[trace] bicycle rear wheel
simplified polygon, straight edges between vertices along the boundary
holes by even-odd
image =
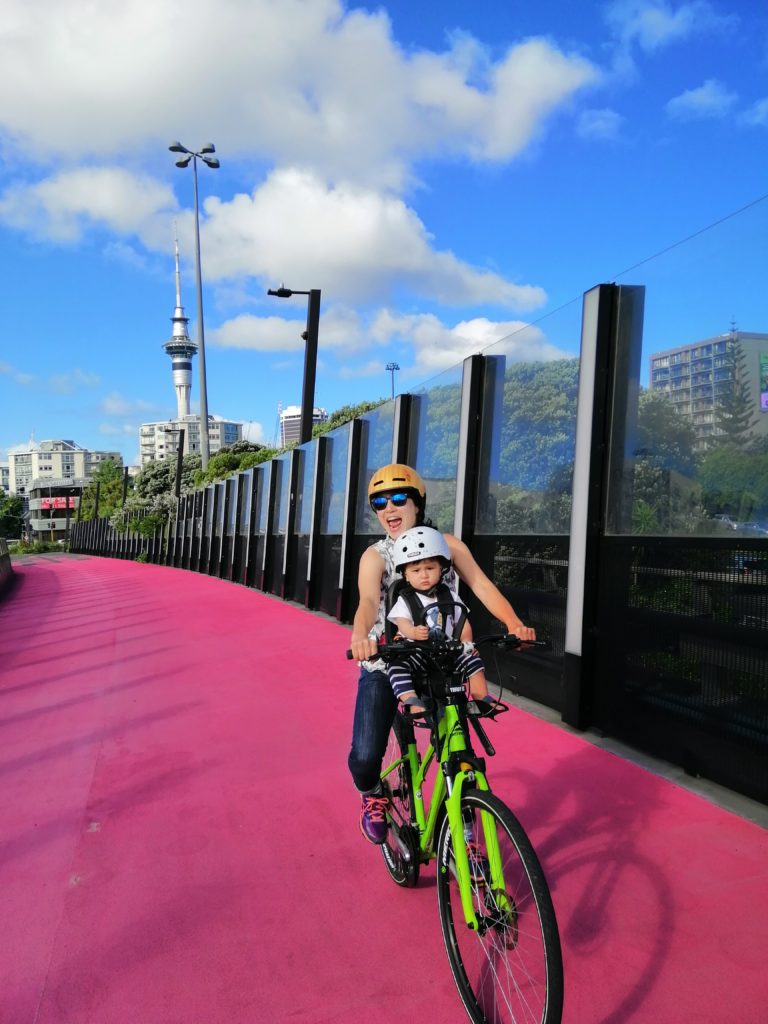
[[[453,861],[451,832],[446,814],[439,834],[437,888],[442,931],[453,976],[470,1019],[477,1024],[559,1024],[562,1016],[563,994],[562,957],[555,914],[545,876],[523,828],[508,808],[496,797],[484,791],[468,790],[462,796],[462,811],[471,870],[473,907],[481,928],[477,932],[466,927]],[[485,835],[494,828],[501,856],[503,887],[489,877],[491,860]]]
[[[383,764],[382,782],[389,799],[389,827],[386,839],[381,848],[387,870],[396,884],[405,887],[414,887],[418,880],[420,866],[418,844],[413,823],[413,791],[410,767],[406,757],[409,742],[412,738],[413,726],[405,722],[398,711],[391,728]]]

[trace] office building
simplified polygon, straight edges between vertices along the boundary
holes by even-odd
[[[280,410],[279,415],[279,443],[282,447],[299,441],[301,434],[301,410],[299,406],[292,405]],[[325,409],[314,407],[313,412],[313,425],[327,421],[328,415]]]

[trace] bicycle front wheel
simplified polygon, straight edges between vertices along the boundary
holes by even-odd
[[[530,842],[518,820],[499,799],[486,791],[468,790],[462,796],[462,815],[465,826],[462,841],[466,843],[470,866],[472,902],[480,927],[477,932],[466,927],[453,859],[451,831],[446,814],[439,834],[437,889],[442,930],[451,969],[463,1003],[474,1024],[560,1024],[563,1004],[562,956],[554,910],[545,877]]]

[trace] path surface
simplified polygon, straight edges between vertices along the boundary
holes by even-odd
[[[458,1024],[464,1019],[440,939],[432,868],[415,891],[398,890],[387,878],[378,852],[360,839],[356,797],[345,770],[356,669],[343,658],[349,631],[336,623],[238,586],[179,570],[107,559],[55,555],[15,565],[21,580],[0,607],[0,1018],[2,1024],[322,1024]],[[649,772],[517,709],[493,727],[498,756],[490,764],[494,789],[516,809],[538,849],[552,885],[565,950],[567,1024],[764,1024],[768,1017],[768,833]]]

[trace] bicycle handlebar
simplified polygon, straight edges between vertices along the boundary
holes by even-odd
[[[378,658],[387,661],[394,659],[397,655],[410,652],[415,648],[423,650],[429,653],[437,653],[454,650],[458,651],[463,649],[463,642],[457,639],[447,638],[420,640],[395,640],[388,644],[379,643],[377,652],[370,660]],[[494,643],[496,647],[515,649],[523,647],[536,647],[541,648],[550,646],[547,641],[531,640],[523,640],[513,634],[498,633],[485,635],[471,640],[475,646],[486,643]],[[354,660],[351,649],[347,649],[346,656],[348,660]]]

